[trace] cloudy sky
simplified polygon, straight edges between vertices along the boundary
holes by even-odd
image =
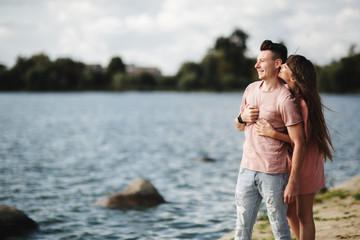
[[[260,43],[265,39],[285,42],[290,54],[295,52],[306,56],[318,64],[323,65],[346,55],[351,45],[356,43],[356,51],[360,53],[360,0],[354,0],[177,0],[0,0],[0,63],[12,68],[18,56],[28,57],[41,52],[46,54],[53,60],[60,57],[67,57],[89,64],[100,64],[105,67],[113,56],[120,56],[125,63],[158,68],[166,75],[175,74],[185,60],[199,62],[219,36],[229,36],[236,27],[248,33],[248,56],[256,57]]]

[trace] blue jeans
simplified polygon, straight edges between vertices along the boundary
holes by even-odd
[[[291,235],[286,215],[287,211],[287,204],[284,203],[284,197],[283,197],[285,188],[288,181],[288,174],[268,174],[250,170],[244,168],[240,168],[235,195],[237,211],[237,218],[235,236],[235,240],[251,240],[253,227],[256,221],[260,205],[263,199],[265,200],[268,216],[275,239],[287,239],[291,240]]]

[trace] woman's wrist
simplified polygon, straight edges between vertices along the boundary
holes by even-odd
[[[275,130],[272,136],[272,138],[276,138],[276,135],[277,131]]]

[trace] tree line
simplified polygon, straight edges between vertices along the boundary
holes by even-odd
[[[239,29],[235,29],[229,36],[222,36],[217,38],[214,44],[208,51],[200,62],[185,62],[174,76],[165,76],[146,70],[134,72],[130,72],[127,66],[118,55],[111,58],[108,65],[104,68],[99,65],[89,65],[67,58],[59,58],[53,61],[44,53],[34,55],[29,58],[19,56],[14,66],[8,69],[5,65],[0,65],[0,91],[85,91],[89,90],[112,91],[121,91],[138,90],[142,91],[161,90],[184,91],[241,91],[250,83],[258,79],[254,66],[256,59],[246,57],[247,45],[248,34]],[[355,45],[350,47],[348,56],[324,66],[316,66],[318,74],[319,90],[325,92],[337,92],[341,93],[360,92],[360,53],[355,53]]]

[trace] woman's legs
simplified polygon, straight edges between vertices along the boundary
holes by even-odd
[[[288,209],[287,215],[291,228],[297,239],[302,240],[311,240],[315,239],[315,226],[313,218],[313,203],[315,194],[307,194],[305,195],[298,195],[295,203],[289,204]]]
[[[296,239],[300,239],[299,236],[299,230],[300,232],[299,226],[299,222],[297,214],[297,206],[296,201],[292,203],[291,203],[288,205],[287,216],[288,221],[290,225],[292,231],[296,237]]]
[[[298,195],[297,200],[297,215],[299,220],[300,230],[300,240],[314,240],[315,238],[315,225],[313,217],[313,203],[315,194],[307,194],[305,195]]]

